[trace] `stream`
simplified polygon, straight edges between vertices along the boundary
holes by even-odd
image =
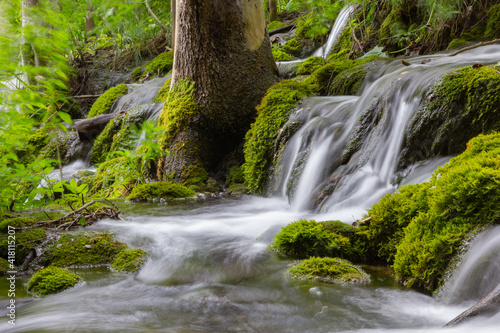
[[[63,292],[30,302],[17,310],[17,325],[13,327],[2,321],[0,331],[5,332],[389,332],[439,332],[443,326],[475,301],[453,305],[405,288],[394,281],[389,268],[382,266],[364,266],[371,275],[371,282],[365,285],[345,286],[284,280],[283,273],[292,260],[278,256],[267,249],[277,231],[291,221],[301,218],[306,214],[292,211],[285,199],[245,197],[240,198],[225,198],[170,204],[119,204],[128,222],[109,220],[102,221],[87,229],[114,232],[117,238],[133,247],[141,247],[149,252],[150,257],[139,273],[134,275],[111,272],[106,267],[77,270],[87,282]],[[471,324],[476,332],[497,332],[500,320],[500,315]],[[471,326],[461,326],[449,332],[470,332]]]

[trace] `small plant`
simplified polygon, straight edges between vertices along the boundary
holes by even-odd
[[[67,269],[57,268],[59,267],[50,266],[49,267],[39,270],[31,277],[27,284],[27,290],[39,296],[45,296],[51,294],[60,292],[73,286],[78,283],[81,279],[77,274],[71,272]]]

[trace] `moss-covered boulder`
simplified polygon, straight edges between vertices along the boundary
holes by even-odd
[[[118,254],[112,264],[111,263],[111,268],[117,271],[124,272],[134,272],[138,271],[147,259],[147,254],[145,250],[139,249],[124,249]]]
[[[369,282],[369,275],[363,271],[361,267],[354,265],[350,262],[344,259],[327,257],[321,258],[315,257],[311,257],[289,268],[285,275],[288,279],[295,280],[319,282],[325,282],[338,284],[355,283],[364,283]]]
[[[196,193],[194,191],[181,184],[177,183],[167,182],[157,182],[155,183],[142,184],[135,187],[134,188],[128,198],[128,200],[135,201],[142,201],[158,199],[170,200],[172,199],[193,197]]]
[[[49,267],[39,270],[31,277],[27,284],[27,290],[32,293],[38,296],[45,296],[51,294],[57,293],[74,286],[76,284],[81,280],[80,276],[68,270],[57,267],[49,266]]]
[[[314,94],[308,85],[291,80],[284,80],[272,86],[267,92],[261,103],[257,108],[257,118],[246,135],[244,150],[245,158],[245,162],[243,166],[243,170],[245,177],[245,183],[248,189],[253,192],[260,192],[264,191],[270,175],[269,169],[273,161],[273,157],[277,150],[275,145],[275,141],[281,128],[286,122],[297,104],[305,97]]]
[[[410,286],[427,290],[432,292],[438,287],[450,263],[470,234],[488,225],[500,223],[500,158],[500,133],[481,135],[469,141],[466,151],[435,171],[432,180],[420,185],[411,185],[403,187],[399,192],[384,197],[368,211],[372,218],[367,234],[369,240],[375,247],[381,257],[394,261],[394,270],[399,280]]]
[[[93,105],[88,115],[89,119],[102,114],[106,114],[110,112],[111,107],[116,100],[120,97],[128,93],[128,88],[126,84],[120,84],[116,86],[109,89],[96,100]]]
[[[299,220],[287,225],[276,235],[272,245],[273,250],[293,257],[302,258],[313,256],[325,257],[326,256],[340,257],[346,259],[359,261],[365,258],[364,248],[366,247],[363,235],[356,235],[356,229],[350,225],[338,221],[318,222],[311,220]]]
[[[74,266],[81,266],[102,265],[112,263],[114,259],[122,250],[126,248],[126,244],[117,241],[111,233],[87,232],[62,235],[59,240],[49,247],[46,260],[52,265],[61,267]]]
[[[276,62],[284,61],[288,61],[292,60],[292,57],[288,54],[279,49],[275,48],[273,48],[272,51],[273,57]]]
[[[165,75],[169,73],[172,69],[173,63],[173,59],[174,51],[167,51],[169,52],[162,53],[144,65],[135,69],[131,74],[134,79],[138,79],[140,77],[148,78],[152,78],[156,76],[160,77]]]
[[[450,71],[442,78],[441,82],[427,92],[424,98],[426,102],[417,112],[405,132],[404,145],[401,152],[399,162],[399,168],[402,169],[420,160],[439,155],[443,156],[457,154],[464,151],[468,141],[479,134],[484,134],[500,130],[500,76],[499,67],[479,66],[470,66]]]
[[[15,265],[17,266],[21,265],[26,257],[32,249],[34,249],[44,241],[46,237],[46,230],[39,228],[24,230],[17,230],[15,234]],[[7,233],[2,233],[0,236],[0,254],[3,259],[8,259],[9,243],[13,239],[9,239]]]
[[[318,69],[323,65],[324,65],[324,59],[321,57],[310,57],[298,65],[297,74],[301,75],[310,74],[317,70]]]

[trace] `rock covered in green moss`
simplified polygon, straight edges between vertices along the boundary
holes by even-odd
[[[48,132],[45,128],[41,128],[36,130],[33,134],[29,135],[26,143],[21,150],[16,153],[19,159],[19,163],[26,164],[33,162],[36,158],[40,151],[48,144],[51,137]]]
[[[46,237],[46,230],[39,228],[23,230],[17,230],[15,234],[15,265],[17,266],[21,265],[26,257],[32,249],[34,249],[44,241]],[[8,234],[2,233],[0,236],[0,253],[2,258],[7,259],[8,257],[9,245],[9,241],[13,240],[8,238]]]
[[[117,86],[110,88],[95,101],[90,110],[88,116],[89,119],[102,114],[106,114],[110,112],[111,107],[116,100],[120,97],[128,93],[128,89],[127,85],[122,83]]]
[[[317,70],[318,69],[323,65],[324,65],[324,59],[321,57],[309,57],[298,66],[297,74],[302,75],[306,74],[310,74]]]
[[[380,255],[390,260],[394,260],[394,268],[397,278],[409,286],[425,289],[432,292],[438,287],[450,263],[469,234],[488,225],[500,223],[500,213],[498,209],[500,200],[500,134],[480,135],[469,142],[467,150],[444,166],[437,169],[429,182],[419,185],[407,185],[398,192],[384,197],[368,211],[372,218],[367,234],[369,240],[373,244]]]
[[[468,141],[479,134],[500,130],[500,76],[499,67],[480,66],[475,68],[469,66],[448,72],[442,79],[441,82],[427,92],[424,98],[427,102],[416,113],[406,131],[404,140],[405,144],[400,155],[399,168],[402,169],[420,160],[439,155],[445,156],[459,153],[464,151]]]
[[[244,148],[245,162],[243,166],[243,170],[245,177],[245,183],[250,191],[255,192],[262,192],[265,188],[266,184],[269,179],[269,169],[271,166],[275,152],[275,141],[279,133],[280,128],[285,124],[295,107],[301,99],[307,96],[312,95],[312,91],[309,86],[292,80],[284,80],[270,87],[261,103],[257,108],[257,118],[246,135]]]
[[[115,239],[112,234],[108,233],[90,232],[81,232],[79,233],[62,235],[58,241],[51,245],[48,251],[48,256],[47,260],[53,265],[62,267],[73,266],[86,266],[110,264],[121,251],[126,248],[126,244],[120,242]]]
[[[157,76],[163,76],[172,70],[174,53],[173,51],[167,51],[169,52],[162,53],[144,65],[135,69],[134,70],[131,75],[135,80],[141,76],[151,78]]]
[[[9,229],[9,225],[12,228],[17,228],[26,227],[36,222],[36,221],[37,220],[32,217],[14,217],[16,218],[11,218],[3,220],[0,223],[0,232],[3,233],[7,233]]]
[[[80,276],[66,269],[58,268],[60,267],[49,266],[49,267],[38,270],[27,283],[27,290],[30,292],[42,297],[51,294],[57,293],[74,286],[76,284],[81,280]]]
[[[122,272],[134,272],[138,271],[147,259],[147,254],[145,250],[139,249],[124,249],[117,255],[111,266],[114,270]]]
[[[295,257],[304,258],[312,256],[333,256],[351,260],[363,260],[365,257],[364,248],[366,247],[365,240],[363,235],[358,235],[355,228],[342,222],[338,221],[317,222],[313,220],[307,220],[303,219],[289,224],[283,228],[275,237],[272,247],[275,251]]]
[[[162,199],[166,200],[180,198],[187,198],[192,197],[196,194],[194,191],[181,184],[177,183],[167,182],[158,182],[152,183],[138,185],[133,189],[131,194],[129,195],[128,200],[135,201],[142,201],[158,199]]]
[[[351,283],[364,283],[369,282],[369,275],[363,271],[361,267],[357,266],[346,260],[339,258],[323,257],[325,258],[311,257],[289,268],[285,275],[288,279],[306,281],[316,281],[340,284]]]
[[[273,48],[272,51],[273,57],[276,62],[283,61],[289,61],[293,58],[290,55],[277,48]]]

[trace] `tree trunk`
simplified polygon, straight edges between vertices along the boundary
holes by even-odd
[[[171,175],[175,171],[175,178],[179,179],[183,170],[190,165],[200,165],[209,171],[213,171],[221,160],[240,145],[256,114],[255,108],[259,103],[268,88],[278,80],[278,71],[272,55],[269,39],[266,29],[262,0],[177,0],[174,69],[172,77],[172,86],[181,79],[188,79],[194,82],[194,100],[199,107],[195,116],[167,143],[171,154],[165,161],[164,174]]]
[[[277,7],[276,0],[268,0],[269,14],[269,21],[271,22],[277,20],[277,16],[278,12],[277,11]]]

